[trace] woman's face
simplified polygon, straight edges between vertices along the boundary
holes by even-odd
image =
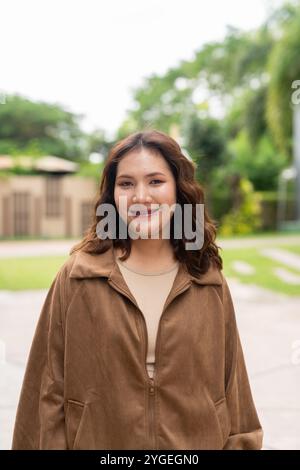
[[[143,238],[155,238],[154,235],[161,232],[163,227],[168,225],[175,209],[176,197],[176,182],[172,172],[169,167],[167,162],[161,154],[142,148],[143,149],[130,151],[122,158],[118,165],[117,170],[114,192],[115,203],[121,218],[126,222],[129,227],[129,234],[135,233],[146,234]],[[148,210],[152,209],[156,211],[149,214]],[[139,215],[136,211],[145,211]],[[135,236],[132,238],[139,238]]]

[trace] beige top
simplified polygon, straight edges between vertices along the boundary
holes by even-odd
[[[172,267],[167,270],[159,272],[146,273],[128,268],[123,262],[116,258],[118,265],[127,285],[137,302],[137,303],[145,318],[148,336],[148,348],[146,364],[146,368],[150,377],[153,378],[155,363],[155,349],[156,339],[160,317],[167,297],[174,282],[179,266],[178,260]]]

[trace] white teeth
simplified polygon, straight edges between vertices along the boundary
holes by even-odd
[[[140,212],[139,214],[130,212],[129,213],[130,216],[144,216],[149,214],[148,211],[146,212]],[[158,208],[153,210],[152,209],[151,214],[159,210]]]

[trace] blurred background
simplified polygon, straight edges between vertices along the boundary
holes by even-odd
[[[15,414],[25,367],[36,323],[48,289],[58,269],[67,258],[70,248],[82,237],[90,222],[102,169],[110,147],[118,140],[137,130],[155,128],[170,134],[181,146],[185,155],[196,163],[197,178],[205,190],[207,206],[218,227],[218,243],[231,290],[255,403],[264,431],[264,449],[300,449],[300,80],[300,1],[265,1],[211,0],[205,3],[194,0],[150,0],[72,1],[3,0],[1,4],[0,119],[0,449],[10,449]]]

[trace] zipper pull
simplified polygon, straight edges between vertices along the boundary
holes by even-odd
[[[149,383],[149,390],[150,394],[154,394],[155,390],[154,382],[153,378],[150,378]]]

